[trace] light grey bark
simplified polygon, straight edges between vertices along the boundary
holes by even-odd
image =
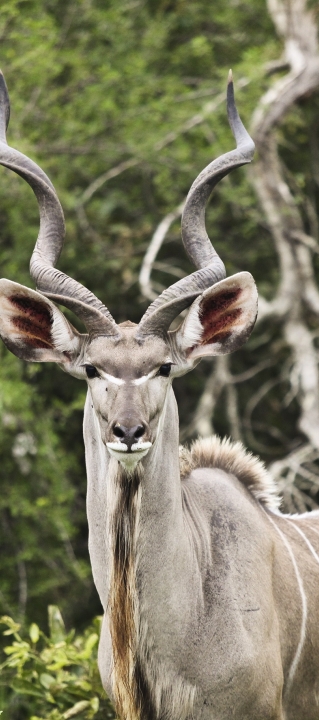
[[[261,298],[259,316],[259,323],[267,318],[279,321],[282,325],[283,336],[291,351],[292,365],[290,376],[293,380],[300,409],[299,428],[307,440],[305,447],[309,448],[308,455],[319,449],[319,392],[318,359],[313,335],[308,322],[309,311],[318,316],[319,306],[319,294],[313,267],[313,251],[317,251],[317,241],[306,234],[299,209],[285,178],[284,168],[278,152],[277,129],[294,103],[304,96],[308,97],[319,89],[319,57],[315,12],[308,8],[305,0],[290,0],[286,3],[279,0],[268,0],[268,9],[278,34],[282,37],[284,46],[284,57],[289,69],[286,75],[275,82],[261,99],[253,117],[252,131],[259,157],[251,169],[251,178],[275,244],[280,270],[280,281],[276,296],[269,302]],[[289,478],[294,477],[294,483],[303,477],[302,463],[297,474],[294,452],[282,463],[287,481],[291,485]],[[275,475],[280,478],[277,465]],[[302,506],[299,497],[298,508]],[[314,484],[317,478],[313,475]]]

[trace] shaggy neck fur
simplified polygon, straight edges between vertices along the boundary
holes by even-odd
[[[112,494],[114,502],[109,518],[109,534],[112,562],[110,590],[108,607],[110,631],[112,640],[113,656],[113,689],[117,711],[120,717],[136,720],[145,716],[144,708],[145,698],[142,692],[135,663],[138,643],[138,600],[136,586],[136,565],[137,559],[136,550],[138,537],[140,501],[141,495],[141,481],[143,470],[141,465],[129,474],[116,461],[110,466],[109,482],[112,487]]]

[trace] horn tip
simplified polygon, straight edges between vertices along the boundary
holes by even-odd
[[[8,91],[3,72],[0,69],[0,117],[1,133],[1,137],[2,141],[6,142],[5,135],[6,130],[8,127],[10,116],[10,107],[9,96]]]
[[[230,68],[228,76],[227,91],[227,99],[228,113],[232,107],[235,106],[234,87],[232,70]]]

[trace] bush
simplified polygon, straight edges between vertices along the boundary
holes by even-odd
[[[12,636],[12,644],[4,646],[3,651],[7,657],[1,665],[0,683],[2,691],[2,704],[3,720],[15,717],[28,720],[65,720],[76,718],[83,720],[115,718],[114,710],[101,685],[97,664],[97,650],[100,627],[100,618],[96,618],[90,626],[80,635],[73,630],[67,634],[58,606],[48,606],[49,624],[49,638],[45,635],[35,623],[31,624],[27,633],[22,633],[20,626],[11,617],[3,616],[0,621],[7,629],[2,633],[5,637]]]

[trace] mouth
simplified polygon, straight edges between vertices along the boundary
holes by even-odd
[[[130,470],[134,468],[137,464],[148,452],[152,446],[152,442],[146,442],[134,443],[130,450],[126,444],[119,442],[109,442],[105,444],[111,456],[113,457],[121,463],[123,467]]]

